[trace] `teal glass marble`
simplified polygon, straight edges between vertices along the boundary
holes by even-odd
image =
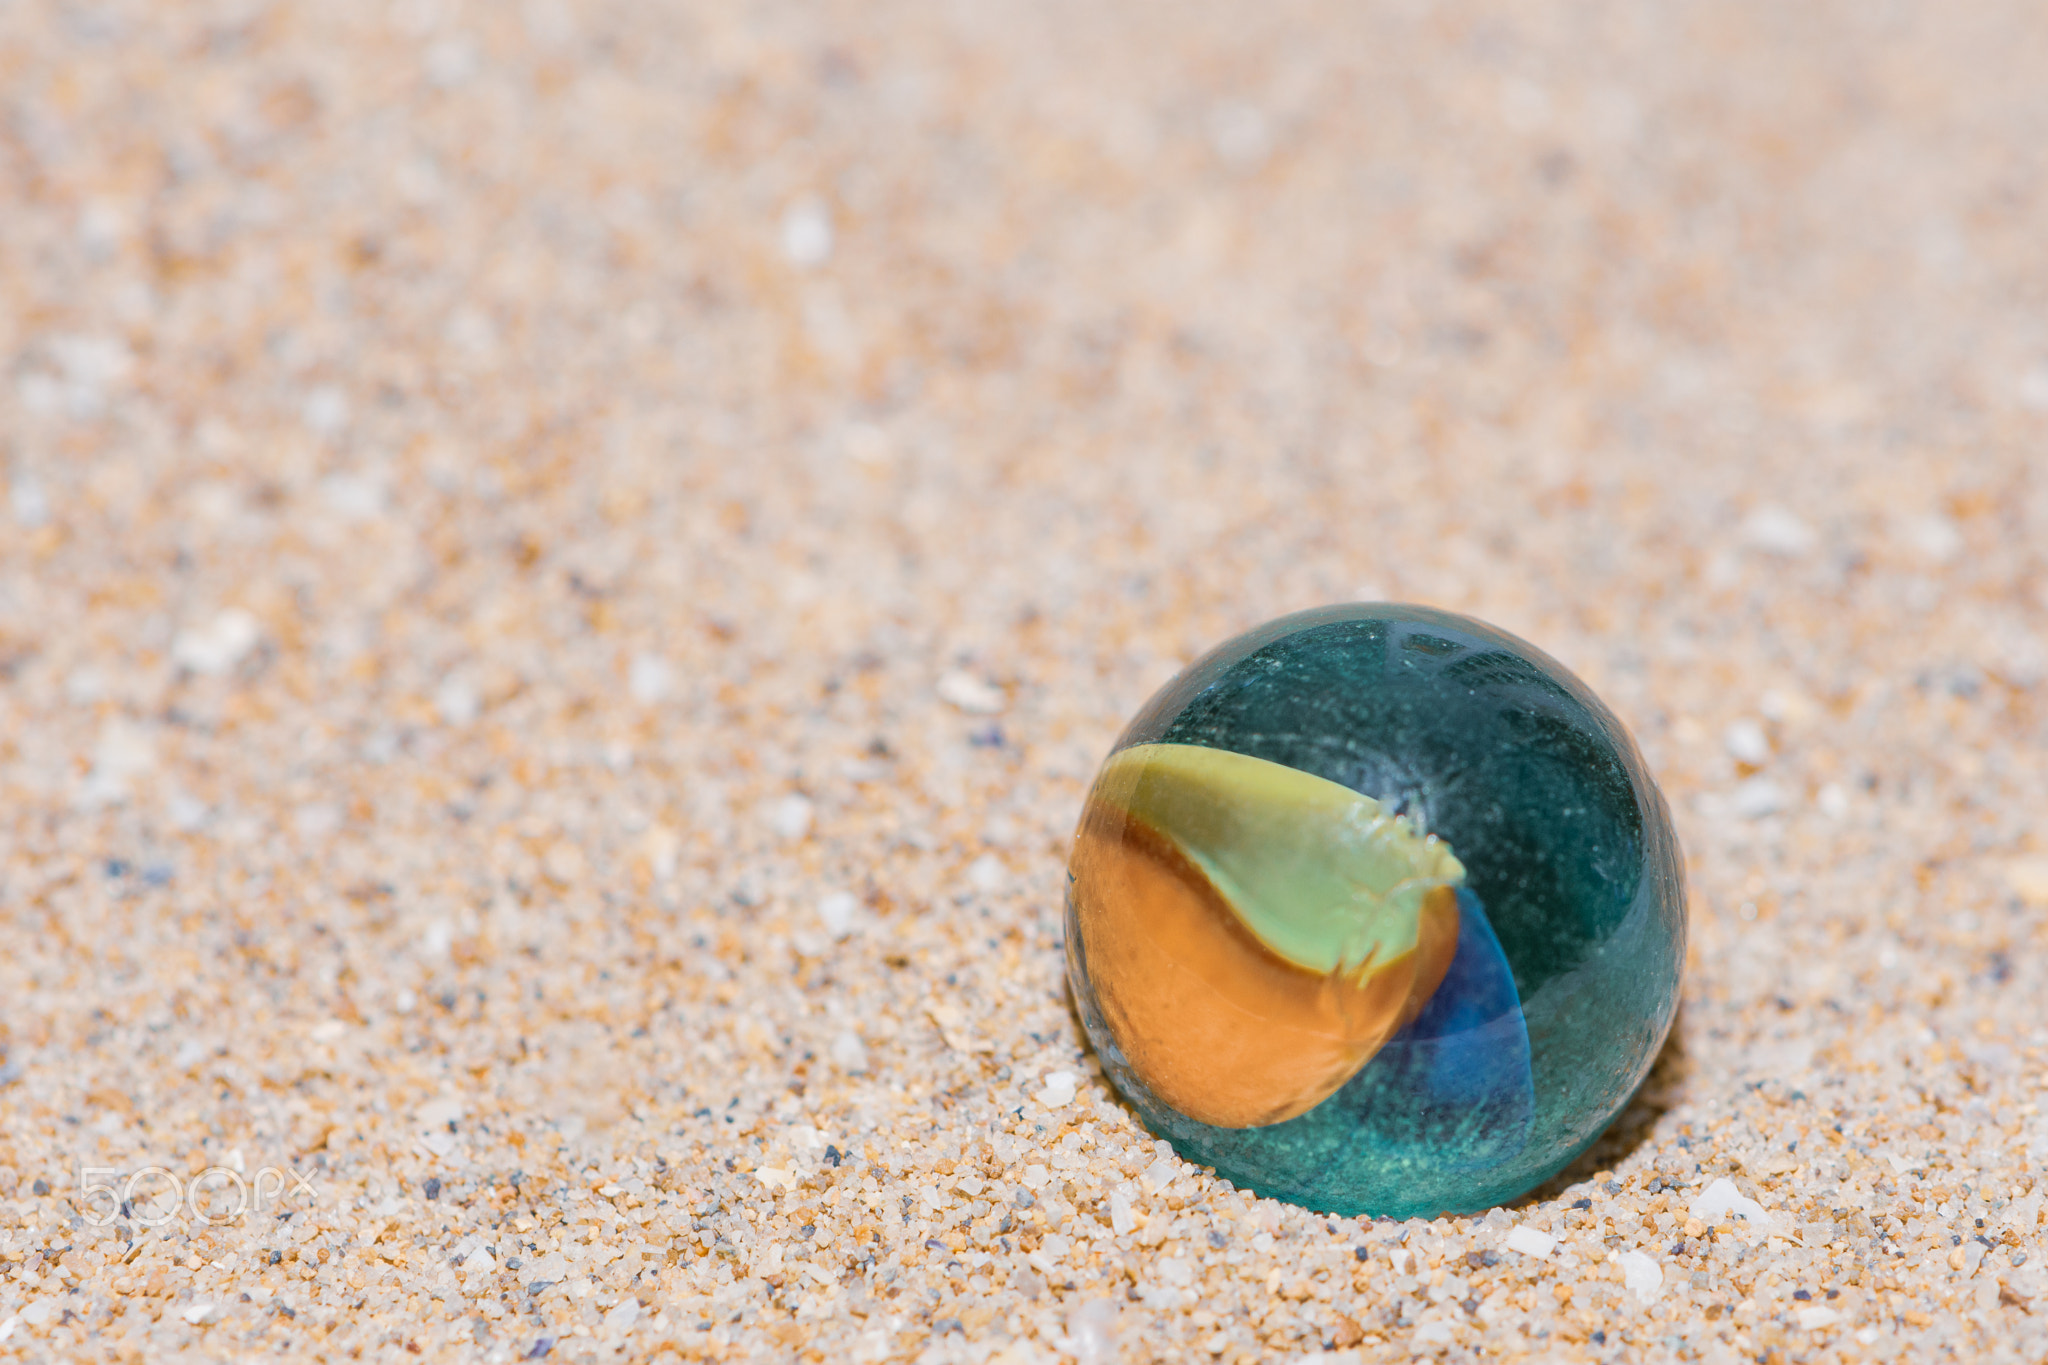
[[[1356,603],[1286,616],[1228,642],[1188,668],[1142,708],[1102,767],[1085,803],[1069,869],[1066,946],[1072,996],[1106,1073],[1147,1124],[1186,1157],[1257,1193],[1333,1213],[1405,1217],[1472,1212],[1516,1199],[1566,1166],[1607,1126],[1641,1083],[1669,1031],[1678,998],[1686,928],[1682,860],[1666,806],[1622,724],[1580,681],[1532,645],[1472,619],[1416,606]]]

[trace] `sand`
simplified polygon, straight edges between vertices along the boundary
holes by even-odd
[[[93,4],[12,0],[0,19],[0,1355],[40,1358],[1232,1362],[1280,1359],[2035,1360],[2048,1353],[2042,1202],[2048,750],[2048,25],[2034,4],[1085,4]],[[1425,1224],[1333,1219],[1251,1198],[1163,1151],[1105,1088],[1062,995],[1063,856],[1086,780],[1129,713],[1197,651],[1280,612],[1357,597],[1427,602],[1494,621],[1564,659],[1632,726],[1671,802],[1689,860],[1693,934],[1681,1022],[1647,1088],[1589,1157],[1517,1207]]]

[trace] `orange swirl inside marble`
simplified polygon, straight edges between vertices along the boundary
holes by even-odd
[[[1251,932],[1205,873],[1169,839],[1127,812],[1092,798],[1076,838],[1073,891],[1089,976],[1107,1023],[1134,1069],[1161,1100],[1198,1121],[1227,1128],[1274,1124],[1304,1113],[1343,1086],[1420,1008],[1442,981],[1457,947],[1459,916],[1454,889],[1437,885],[1423,895],[1411,950],[1335,973],[1309,970],[1280,956]]]

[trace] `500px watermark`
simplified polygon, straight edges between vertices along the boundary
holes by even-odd
[[[289,1201],[310,1207],[318,1197],[312,1185],[296,1171],[264,1166],[251,1176],[227,1166],[213,1166],[184,1177],[164,1166],[153,1165],[126,1172],[114,1167],[81,1167],[79,1177],[79,1213],[88,1224],[105,1227],[121,1220],[146,1227],[162,1226],[184,1216],[214,1226],[224,1226],[255,1213],[276,1212]]]

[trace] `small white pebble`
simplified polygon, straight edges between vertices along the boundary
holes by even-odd
[[[1757,819],[1782,811],[1787,805],[1786,793],[1776,782],[1766,776],[1758,776],[1740,783],[1730,794],[1729,809],[1736,816],[1746,819]]]
[[[452,1097],[443,1096],[426,1102],[414,1111],[414,1121],[424,1129],[445,1129],[449,1123],[458,1121],[464,1117],[466,1111],[461,1101]]]
[[[940,698],[961,711],[974,714],[994,714],[1004,709],[1006,698],[1002,690],[991,683],[962,671],[954,670],[942,674],[936,684],[936,691]]]
[[[1094,1299],[1076,1305],[1068,1310],[1066,1320],[1068,1349],[1080,1365],[1109,1365],[1116,1360],[1118,1353],[1117,1339],[1119,1310],[1114,1300]]]
[[[1160,1155],[1143,1173],[1141,1179],[1147,1190],[1156,1195],[1165,1190],[1180,1173],[1181,1165],[1177,1157]]]
[[[849,892],[834,892],[822,897],[817,906],[818,916],[826,931],[836,939],[843,939],[852,932],[859,907],[859,900]]]
[[[2013,687],[2031,689],[2048,680],[2048,642],[2020,626],[2011,625],[2001,630],[1994,648],[1991,670]],[[2048,593],[2048,580],[2044,580],[2043,591]]]
[[[801,267],[817,267],[828,261],[834,249],[835,231],[829,207],[819,198],[812,196],[800,200],[790,206],[784,214],[781,225],[781,241],[784,253],[790,262]]]
[[[635,656],[630,665],[628,682],[629,692],[636,703],[645,706],[655,705],[669,696],[672,684],[672,670],[667,661],[659,656],[645,653]]]
[[[848,1029],[836,1035],[831,1045],[830,1056],[834,1065],[844,1072],[854,1074],[866,1072],[869,1064],[867,1051],[860,1037]]]
[[[1764,552],[1785,557],[1796,557],[1808,553],[1817,542],[1817,535],[1810,526],[1790,511],[1780,506],[1766,505],[1755,510],[1744,522],[1742,530],[1745,541],[1753,547]]]
[[[320,386],[309,392],[301,409],[302,421],[315,436],[330,439],[340,434],[347,424],[350,416],[349,402],[341,390],[333,386]]]
[[[211,809],[203,802],[181,791],[173,790],[166,798],[165,804],[167,817],[174,828],[186,833],[196,832],[205,826],[211,814]]]
[[[181,1315],[189,1325],[205,1325],[218,1321],[220,1316],[219,1306],[211,1302],[202,1302],[192,1304],[183,1309]]]
[[[78,795],[78,805],[88,809],[121,803],[129,797],[131,780],[155,767],[157,758],[152,732],[121,717],[114,717],[104,725],[94,750],[93,765]]]
[[[386,491],[382,481],[356,474],[338,473],[321,480],[322,499],[336,515],[348,522],[367,522],[379,518],[386,510]]]
[[[1898,533],[1902,541],[1916,553],[1931,563],[1941,565],[1953,561],[1964,549],[1964,540],[1959,529],[1951,519],[1939,514],[1925,514],[1905,518],[1898,523]]]
[[[338,829],[342,823],[343,813],[339,806],[330,802],[312,802],[300,807],[294,812],[293,821],[295,831],[300,837],[310,841],[323,838]]]
[[[1047,1167],[1037,1162],[1025,1166],[1018,1178],[1020,1183],[1034,1192],[1044,1189],[1051,1182],[1051,1176]]]
[[[152,731],[117,716],[103,727],[94,750],[94,775],[116,781],[123,781],[154,768],[157,760],[156,745]]]
[[[474,686],[459,676],[452,674],[442,680],[434,695],[433,704],[444,724],[455,727],[464,727],[474,722],[480,713],[481,701]]]
[[[1691,1216],[1711,1225],[1718,1224],[1731,1215],[1764,1228],[1771,1226],[1771,1220],[1761,1204],[1742,1195],[1731,1180],[1723,1176],[1711,1182],[1689,1208]]]
[[[674,876],[677,870],[682,844],[680,836],[666,825],[656,824],[649,827],[643,838],[643,847],[653,876],[658,880],[665,881]]]
[[[2024,856],[2011,859],[2004,865],[2005,878],[2009,887],[2024,903],[2039,907],[2048,907],[2048,856]]]
[[[1816,806],[1821,814],[1831,820],[1840,820],[1849,813],[1849,798],[1847,792],[1840,784],[1830,783],[1823,786],[1816,795]]]
[[[232,608],[221,612],[204,625],[182,629],[172,641],[172,661],[195,674],[218,675],[228,672],[252,650],[260,638],[260,627],[255,617],[245,610]]]
[[[1557,1239],[1552,1235],[1527,1225],[1520,1225],[1511,1230],[1505,1240],[1505,1247],[1536,1259],[1546,1259],[1557,1246]]]
[[[1119,1235],[1128,1234],[1138,1225],[1131,1199],[1120,1189],[1110,1194],[1109,1205],[1112,1230]]]
[[[1840,1315],[1834,1310],[1821,1306],[1813,1306],[1800,1309],[1797,1314],[1797,1320],[1800,1327],[1805,1330],[1814,1330],[1831,1326],[1840,1322]]]
[[[807,836],[811,828],[814,811],[812,802],[800,794],[791,794],[776,802],[770,811],[770,823],[775,833],[786,841],[799,841]]]
[[[1652,1301],[1661,1292],[1664,1278],[1661,1267],[1649,1255],[1637,1250],[1623,1252],[1619,1262],[1623,1271],[1625,1287],[1644,1303]]]
[[[1730,723],[1724,732],[1724,744],[1729,754],[1740,762],[1759,767],[1771,757],[1771,746],[1766,732],[1756,720],[1744,717]]]
[[[604,1338],[615,1341],[622,1339],[630,1333],[638,1318],[640,1311],[638,1301],[628,1296],[604,1315],[602,1326]]]
[[[1812,699],[1796,689],[1772,688],[1763,692],[1759,699],[1758,709],[1766,718],[1783,724],[1802,725],[1809,723],[1819,714],[1819,707]]]
[[[984,892],[993,892],[1002,886],[1007,876],[1006,867],[1000,858],[993,854],[984,854],[969,865],[966,873],[968,882],[977,890]]]
[[[1077,1077],[1071,1070],[1056,1070],[1044,1077],[1044,1086],[1040,1095],[1040,1101],[1046,1108],[1061,1108],[1072,1102],[1076,1095]]]
[[[75,415],[96,414],[104,404],[105,390],[124,384],[133,370],[134,356],[123,342],[114,337],[85,335],[52,338],[49,347],[71,390],[68,406]]]

